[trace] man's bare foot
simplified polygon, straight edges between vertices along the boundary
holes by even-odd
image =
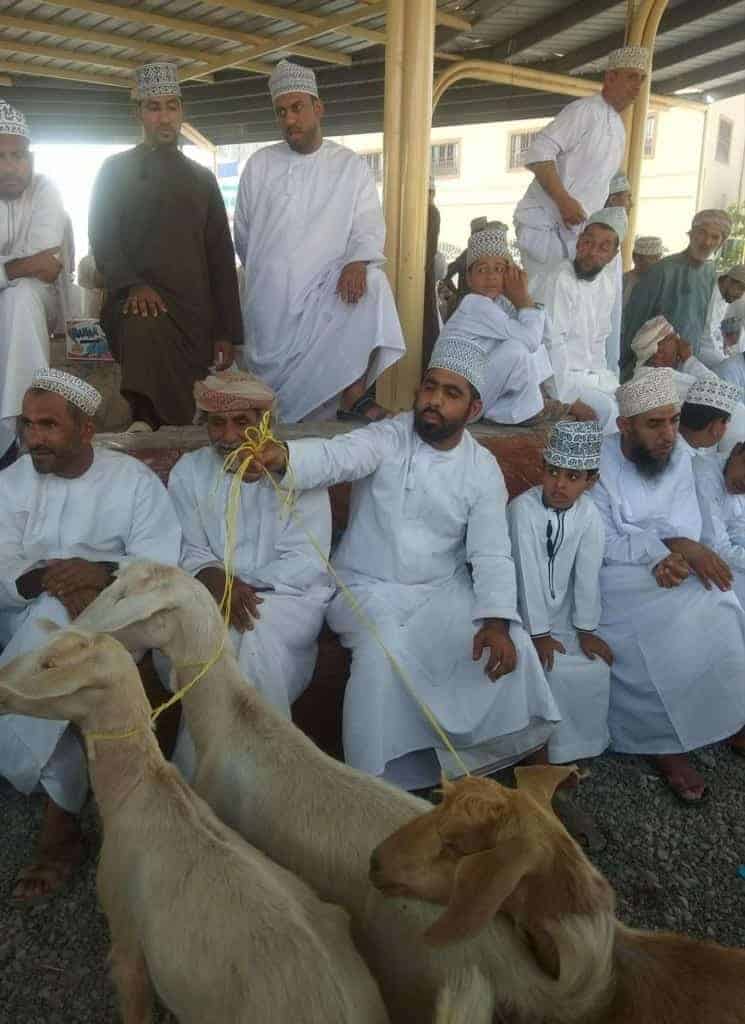
[[[83,844],[82,835],[77,817],[67,812],[48,799],[45,810],[36,854],[32,862],[19,872],[11,898],[17,905],[30,905],[47,899],[63,888],[83,859]]]
[[[689,805],[701,803],[707,797],[708,793],[704,779],[696,770],[686,754],[655,755],[651,760],[677,798],[682,802]]]

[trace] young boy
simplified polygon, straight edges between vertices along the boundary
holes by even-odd
[[[545,405],[539,384],[552,373],[543,341],[546,322],[544,310],[536,306],[528,291],[526,274],[513,263],[506,237],[507,226],[499,222],[492,222],[470,236],[467,253],[467,280],[470,290],[445,325],[441,337],[456,336],[479,347],[487,357],[485,388],[482,397],[485,418],[504,424],[522,423],[540,413]]]
[[[513,554],[517,570],[519,608],[525,628],[532,637],[562,719],[548,741],[548,761],[556,764],[597,756],[605,750],[609,742],[607,723],[612,652],[596,631],[601,613],[599,578],[604,548],[604,531],[600,515],[588,492],[597,479],[603,432],[597,421],[576,422],[562,421],[554,425],[545,454],[542,483],[522,494],[508,505]]]
[[[733,588],[741,604],[745,605],[745,443],[737,443],[727,456],[715,455],[705,459],[696,459],[693,464],[702,522],[701,542],[707,545],[728,563],[733,573]]]

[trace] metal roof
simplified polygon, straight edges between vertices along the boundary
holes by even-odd
[[[129,93],[134,68],[151,59],[171,59],[181,67],[189,123],[214,143],[267,140],[277,135],[266,86],[266,75],[279,57],[291,56],[316,68],[327,109],[326,130],[331,135],[382,129],[386,2],[380,0],[79,0],[0,0],[0,81],[3,95],[26,111],[38,140],[132,142],[140,135],[131,115]],[[576,75],[597,76],[606,53],[623,43],[628,4],[609,0],[438,0],[437,65],[474,56]],[[653,72],[653,91],[719,98],[745,93],[745,0],[671,0],[660,25]],[[435,114],[435,124],[473,123],[519,117],[551,116],[567,101],[564,97],[468,80],[448,89]]]

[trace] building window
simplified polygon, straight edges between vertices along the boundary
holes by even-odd
[[[508,170],[517,170],[523,167],[525,163],[525,157],[528,149],[538,134],[538,131],[530,132],[516,132],[510,133],[509,142],[509,147]]]
[[[460,142],[444,142],[431,145],[431,173],[437,177],[457,177],[460,172]]]
[[[654,158],[656,149],[657,125],[657,113],[651,113],[647,115],[645,126],[644,149],[643,154],[645,158]]]
[[[729,119],[720,115],[718,122],[718,129],[715,155],[715,159],[719,162],[725,164],[729,164],[731,151],[733,131],[733,122]]]
[[[376,183],[381,182],[383,177],[383,151],[374,151],[360,154],[366,162],[371,172]]]

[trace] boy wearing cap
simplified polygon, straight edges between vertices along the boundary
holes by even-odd
[[[734,590],[741,604],[745,607],[745,443],[740,442],[726,455],[715,455],[711,459],[697,460],[694,465],[697,492],[702,514],[702,541],[707,544],[728,564],[733,573]]]
[[[518,602],[522,620],[537,650],[562,719],[548,741],[548,757],[551,763],[566,763],[599,755],[609,744],[607,723],[612,650],[597,633],[601,610],[599,580],[604,548],[604,530],[598,510],[587,492],[596,484],[603,435],[598,423],[561,421],[553,427],[544,457],[543,481],[509,503],[508,515],[518,582]]]
[[[706,366],[716,370],[719,364],[733,355],[742,352],[741,335],[739,328],[732,329],[732,320],[737,318],[729,316],[731,305],[741,300],[745,294],[745,263],[731,267],[719,276],[714,288],[708,310],[705,329],[699,343],[699,357]],[[725,326],[731,328],[725,331]]]
[[[726,452],[745,439],[743,429],[745,411],[737,387],[714,376],[694,381],[688,389],[681,410],[679,429],[679,445],[698,462],[701,457],[716,455],[717,451]]]
[[[206,376],[212,363],[224,369],[232,363],[234,347],[241,345],[243,336],[234,253],[223,200],[213,173],[182,155],[177,145],[184,114],[176,65],[153,62],[137,71],[136,113],[143,126],[144,141],[135,148],[109,158],[103,165],[95,184],[89,212],[89,234],[95,264],[103,279],[108,296],[100,318],[121,371],[121,392],[130,404],[134,430],[148,433],[163,424],[186,425],[194,421],[193,383]]]

